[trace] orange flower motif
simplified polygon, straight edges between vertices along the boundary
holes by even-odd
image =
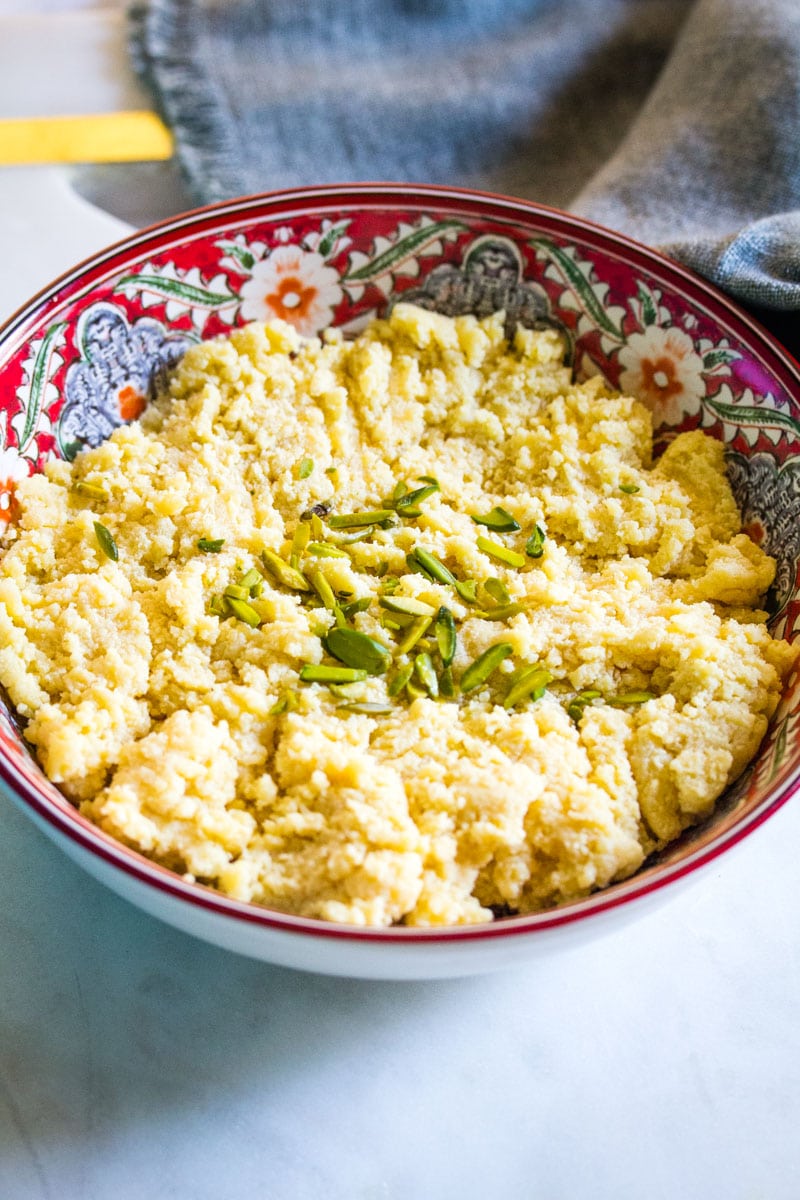
[[[265,258],[256,263],[241,290],[242,305],[241,312],[245,320],[270,320],[279,318],[289,323],[303,336],[312,336],[331,324],[334,308],[343,299],[338,274],[318,253],[295,246],[282,245],[277,247]]]
[[[12,447],[7,447],[0,451],[0,526],[5,526],[15,519],[17,512],[17,506],[14,494],[16,483],[27,476],[29,472],[26,460]]]
[[[619,355],[622,370],[619,385],[622,391],[639,399],[653,411],[657,423],[679,424],[683,417],[698,411],[706,390],[703,374],[703,360],[696,350],[692,340],[682,329],[671,327],[649,326],[644,332],[631,334]]]

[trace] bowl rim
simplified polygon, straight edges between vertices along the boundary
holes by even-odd
[[[753,347],[753,340],[781,382],[800,391],[800,363],[746,310],[692,270],[628,236],[590,220],[535,201],[468,188],[397,182],[366,182],[283,189],[239,197],[194,208],[139,229],[81,260],[33,295],[0,325],[0,348],[40,315],[47,305],[79,280],[94,285],[115,259],[181,230],[198,233],[227,215],[240,218],[249,213],[288,217],[287,208],[302,206],[303,211],[351,207],[413,207],[418,199],[449,208],[470,208],[473,214],[511,222],[533,219],[636,266],[649,266],[668,281],[676,282],[684,293]],[[281,933],[348,942],[440,944],[538,933],[602,914],[653,894],[706,865],[757,829],[800,789],[800,766],[750,813],[674,863],[658,864],[582,899],[551,909],[478,924],[435,927],[396,927],[356,926],[299,916],[255,903],[236,900],[204,884],[190,882],[103,832],[62,797],[63,805],[32,783],[6,755],[0,745],[0,779],[11,798],[81,850],[157,892],[212,914]]]

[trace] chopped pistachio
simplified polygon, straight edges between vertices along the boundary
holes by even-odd
[[[493,541],[482,536],[477,537],[477,545],[480,550],[492,557],[513,567],[521,567],[525,565],[525,557],[517,552],[499,543]]]
[[[290,690],[286,690],[271,708],[268,715],[281,715],[296,709],[298,703],[296,694]]]
[[[466,603],[471,604],[475,603],[477,599],[477,582],[473,580],[468,580],[464,581],[456,581],[453,585],[457,593]]]
[[[338,628],[348,628],[348,622],[340,606],[336,604],[333,610],[335,619],[335,623]]]
[[[253,594],[253,589],[257,587],[263,581],[263,577],[259,571],[255,568],[250,568],[238,581],[239,586],[246,588]]]
[[[396,697],[405,689],[411,678],[414,670],[413,663],[410,662],[400,667],[386,689],[390,697]]]
[[[421,698],[426,697],[427,693],[424,688],[419,685],[412,680],[410,680],[406,686],[406,690],[409,697],[412,701]]]
[[[380,616],[380,623],[383,628],[388,630],[391,632],[400,632],[405,626],[400,622],[390,617],[385,613]],[[413,619],[409,618],[409,624]]]
[[[233,614],[241,621],[252,627],[258,627],[261,623],[261,618],[258,612],[248,603],[244,600],[228,595],[226,590],[226,600]]]
[[[414,660],[414,673],[431,698],[436,699],[439,693],[439,683],[430,654],[423,652],[417,654]]]
[[[407,653],[414,648],[427,631],[432,622],[432,617],[419,617],[414,620],[397,646],[397,650],[399,654]]]
[[[457,641],[455,622],[452,612],[446,607],[442,606],[437,612],[435,622],[435,635],[442,663],[445,668],[449,667],[453,660],[455,653]]]
[[[267,570],[282,584],[292,590],[307,592],[310,585],[301,572],[287,563],[271,550],[263,550],[261,557]]]
[[[526,542],[525,550],[526,556],[536,559],[542,557],[544,550],[545,533],[539,525],[537,524]]]
[[[462,692],[471,691],[484,684],[505,659],[514,652],[511,643],[501,642],[492,645],[468,666],[462,676],[460,685]]]
[[[456,692],[451,666],[445,666],[439,674],[439,687],[440,695],[447,699],[451,699],[455,696]]]
[[[347,619],[351,619],[358,613],[369,610],[371,602],[371,598],[367,596],[356,599],[342,606],[342,612]]]
[[[201,538],[196,543],[198,549],[204,553],[219,553],[224,545],[226,539],[222,538],[215,539]]]
[[[307,479],[313,473],[314,467],[314,460],[308,457],[304,457],[299,463],[297,467],[297,478],[301,480]]]
[[[389,568],[389,564],[387,560],[382,559],[379,563],[376,569],[376,575],[380,578],[385,576]]]
[[[109,499],[109,494],[102,486],[86,481],[76,481],[72,486],[70,490],[76,494],[83,495],[89,498],[103,501]]]
[[[547,685],[553,680],[552,673],[536,665],[518,671],[512,681],[512,685],[504,701],[504,708],[509,709],[526,699],[538,700],[544,695]]]
[[[392,594],[400,587],[400,580],[393,576],[389,576],[383,575],[380,587],[381,594],[388,595]]]
[[[507,605],[511,603],[511,597],[504,583],[500,580],[496,578],[489,578],[483,582],[482,586],[484,590],[496,604],[503,605]]]
[[[523,611],[525,607],[522,603],[516,601],[506,605],[499,606],[489,609],[476,611],[475,615],[483,619],[498,621],[502,621],[507,620]]]
[[[111,533],[102,523],[95,521],[94,526],[97,541],[104,555],[112,561],[117,562],[119,558],[118,547]]]
[[[318,568],[310,574],[310,581],[312,586],[327,610],[333,612],[338,608],[336,598],[330,583]]]
[[[376,716],[381,715],[387,715],[393,711],[393,706],[388,703],[376,701],[355,701],[339,706],[340,710],[348,711],[359,714]]]
[[[296,526],[293,536],[290,554],[290,564],[293,568],[298,569],[301,557],[309,543],[310,537],[310,527],[309,522],[299,521]]]
[[[599,690],[593,689],[588,689],[580,692],[571,700],[567,706],[567,713],[576,724],[580,722],[585,708],[595,700],[601,698],[602,694]]]
[[[304,682],[313,682],[341,684],[365,681],[369,673],[366,669],[347,666],[333,666],[325,664],[311,664],[307,663],[302,666],[298,677]]]
[[[440,486],[439,482],[436,477],[429,475],[422,475],[418,477],[420,482],[426,483],[435,486],[438,490]]]
[[[370,510],[346,514],[335,515],[328,518],[328,524],[331,529],[342,529],[365,526],[380,525],[387,521],[391,521],[394,515],[391,509],[385,509]]]
[[[383,595],[379,601],[380,607],[394,613],[400,613],[418,617],[435,615],[436,609],[431,605],[412,597],[404,597],[389,595]]]
[[[473,522],[499,532],[514,532],[521,528],[515,518],[503,508],[496,505],[490,512],[482,516],[475,514],[470,514]]]
[[[245,601],[250,598],[250,588],[237,584],[230,584],[225,589],[224,594],[227,599],[235,599]]]
[[[230,612],[224,596],[216,594],[211,597],[209,604],[209,613],[222,617],[227,617]]]
[[[333,545],[322,542],[308,542],[306,549],[309,554],[316,557],[339,558],[349,558],[347,552]]]
[[[453,586],[457,582],[455,577],[443,563],[430,551],[418,546],[408,557],[414,561],[424,574],[428,575],[434,581]]]
[[[409,491],[407,484],[401,480],[396,483],[392,493],[392,502],[395,503],[405,495]]]
[[[326,534],[325,526],[319,513],[315,512],[311,512],[310,517],[310,532],[311,536],[315,541],[320,542],[324,541]]]
[[[430,496],[440,490],[438,483],[429,483],[420,488],[411,490],[396,500],[395,508],[398,514],[405,517],[418,517],[421,513],[420,504]]]
[[[325,469],[325,474],[332,478],[335,481],[338,475],[339,469],[337,466],[330,466]]]
[[[634,484],[620,484],[618,489],[622,492],[626,494],[636,494],[641,490],[639,486]]]
[[[605,697],[605,702],[614,707],[625,707],[631,705],[641,705],[648,701],[656,698],[654,693],[647,691],[641,690]]]
[[[390,652],[379,642],[365,634],[350,628],[332,628],[324,640],[325,647],[333,657],[351,667],[363,669],[373,675],[384,674],[391,657]]]

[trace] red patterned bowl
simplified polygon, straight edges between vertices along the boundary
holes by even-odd
[[[0,330],[0,522],[14,518],[14,482],[54,455],[68,458],[139,414],[166,369],[190,343],[253,319],[281,316],[309,335],[332,323],[355,330],[399,296],[452,315],[506,310],[510,323],[558,322],[567,333],[578,377],[599,372],[613,385],[636,395],[652,408],[662,446],[678,431],[699,427],[726,442],[730,476],[748,531],[779,563],[771,602],[773,632],[792,637],[798,621],[798,559],[800,555],[800,368],[741,310],[691,273],[639,245],[581,220],[519,200],[437,188],[391,185],[312,188],[238,200],[188,214],[137,234],[85,262],[38,295]],[[498,920],[489,925],[440,929],[355,929],[297,917],[239,902],[183,879],[122,846],[81,817],[39,770],[8,711],[0,706],[0,788],[69,854],[133,903],[196,935],[264,960],[331,973],[377,977],[432,977],[485,971],[612,926],[619,919],[648,910],[646,901],[731,847],[785,802],[798,786],[800,686],[794,682],[776,713],[757,759],[722,799],[713,818],[689,832],[629,880],[554,911]]]

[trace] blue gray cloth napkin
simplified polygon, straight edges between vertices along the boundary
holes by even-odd
[[[470,186],[524,197],[577,212],[667,251],[749,305],[784,311],[783,328],[795,330],[800,312],[800,0],[152,0],[132,12],[134,58],[176,136],[177,151],[193,197],[200,203],[287,186],[365,180],[399,180]]]

